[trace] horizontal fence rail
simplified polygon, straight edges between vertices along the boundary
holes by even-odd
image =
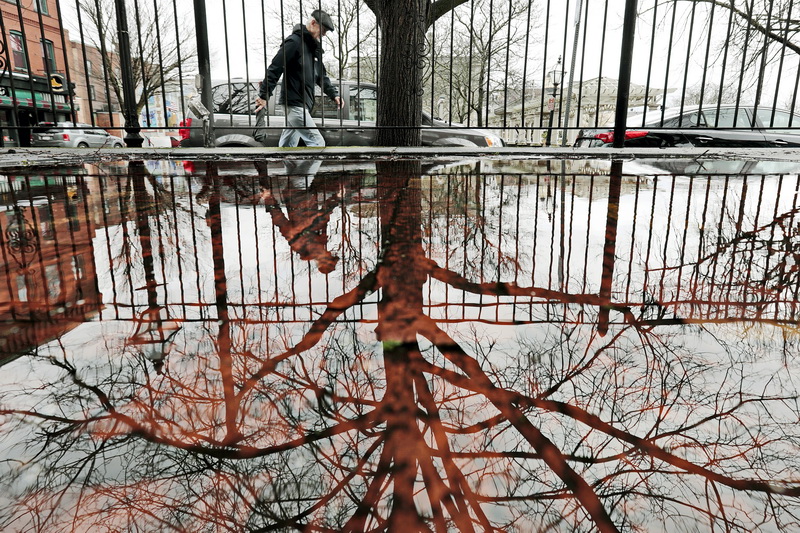
[[[422,69],[423,143],[438,145],[530,145],[571,145],[582,135],[605,142],[612,140],[615,120],[623,130],[718,129],[734,134],[754,129],[800,137],[800,115],[795,115],[800,83],[800,32],[793,1],[752,0],[743,11],[731,3],[688,0],[611,2],[607,0],[466,0],[430,21],[419,55],[384,63],[383,37],[369,2],[272,0],[36,0],[32,2],[0,2],[0,140],[6,146],[29,146],[33,131],[41,122],[64,122],[64,131],[98,128],[124,139],[128,145],[258,146],[275,142],[285,125],[283,108],[273,98],[256,134],[255,98],[272,58],[296,25],[307,23],[314,8],[330,12],[336,30],[322,37],[323,63],[345,102],[341,110],[320,93],[312,115],[329,144],[368,145],[374,135],[380,68]],[[761,144],[781,146],[779,137]]]

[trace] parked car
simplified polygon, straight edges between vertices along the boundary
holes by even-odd
[[[125,145],[122,138],[112,135],[102,129],[87,124],[67,122],[42,122],[33,127],[31,138],[31,145],[35,147],[68,147],[72,148],[101,147],[121,148]]]
[[[754,115],[752,107],[725,105],[706,105],[701,108],[697,106],[687,106],[682,109],[666,109],[662,116],[661,111],[650,111],[644,121],[641,115],[629,117],[624,145],[630,147],[794,147],[800,146],[800,116],[787,111],[769,108],[758,108]],[[581,147],[599,147],[612,145],[614,140],[613,127],[580,130],[575,145]]]
[[[266,128],[255,131],[256,120],[254,100],[258,92],[258,83],[241,80],[214,82],[212,92],[216,147],[246,147],[277,146],[285,122],[281,106],[276,104],[280,89],[280,83],[267,103]],[[377,88],[373,83],[342,81],[336,83],[344,103],[340,111],[318,88],[312,115],[328,146],[372,146],[376,132]],[[439,121],[423,113],[422,143],[426,146],[447,146],[490,147],[503,146],[502,138],[488,131]],[[203,147],[202,121],[192,109],[197,107],[190,104],[188,115],[181,125],[181,147]]]

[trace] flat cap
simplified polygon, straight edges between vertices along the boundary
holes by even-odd
[[[319,24],[326,28],[327,31],[332,32],[335,30],[333,22],[329,14],[322,10],[318,9],[311,12],[311,17],[315,19]]]

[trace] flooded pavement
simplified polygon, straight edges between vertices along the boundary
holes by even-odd
[[[0,528],[5,532],[118,531],[236,532],[241,531],[800,531],[800,423],[798,349],[800,334],[800,165],[794,162],[717,160],[509,160],[432,162],[400,159],[391,161],[196,162],[126,162],[32,170],[0,177],[0,233],[3,263],[0,284]]]

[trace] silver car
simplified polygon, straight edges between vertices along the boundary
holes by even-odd
[[[33,129],[31,136],[31,146],[35,147],[104,148],[121,148],[125,145],[122,138],[112,135],[103,129],[80,123],[64,122],[53,123],[49,122],[38,123]]]
[[[268,100],[267,112],[258,125],[253,102],[258,92],[258,82],[235,80],[214,82],[212,92],[216,147],[246,147],[277,146],[285,121],[282,108],[277,102],[281,84],[277,85],[275,94]],[[335,81],[345,106],[340,110],[316,87],[315,105],[311,113],[328,146],[372,146],[376,131],[377,87],[372,83],[348,81]],[[497,147],[503,146],[502,138],[489,131],[436,120],[423,112],[422,145],[429,146]],[[203,133],[202,120],[192,111],[193,107],[190,100],[189,111],[179,130],[181,137],[180,147],[203,147]]]

